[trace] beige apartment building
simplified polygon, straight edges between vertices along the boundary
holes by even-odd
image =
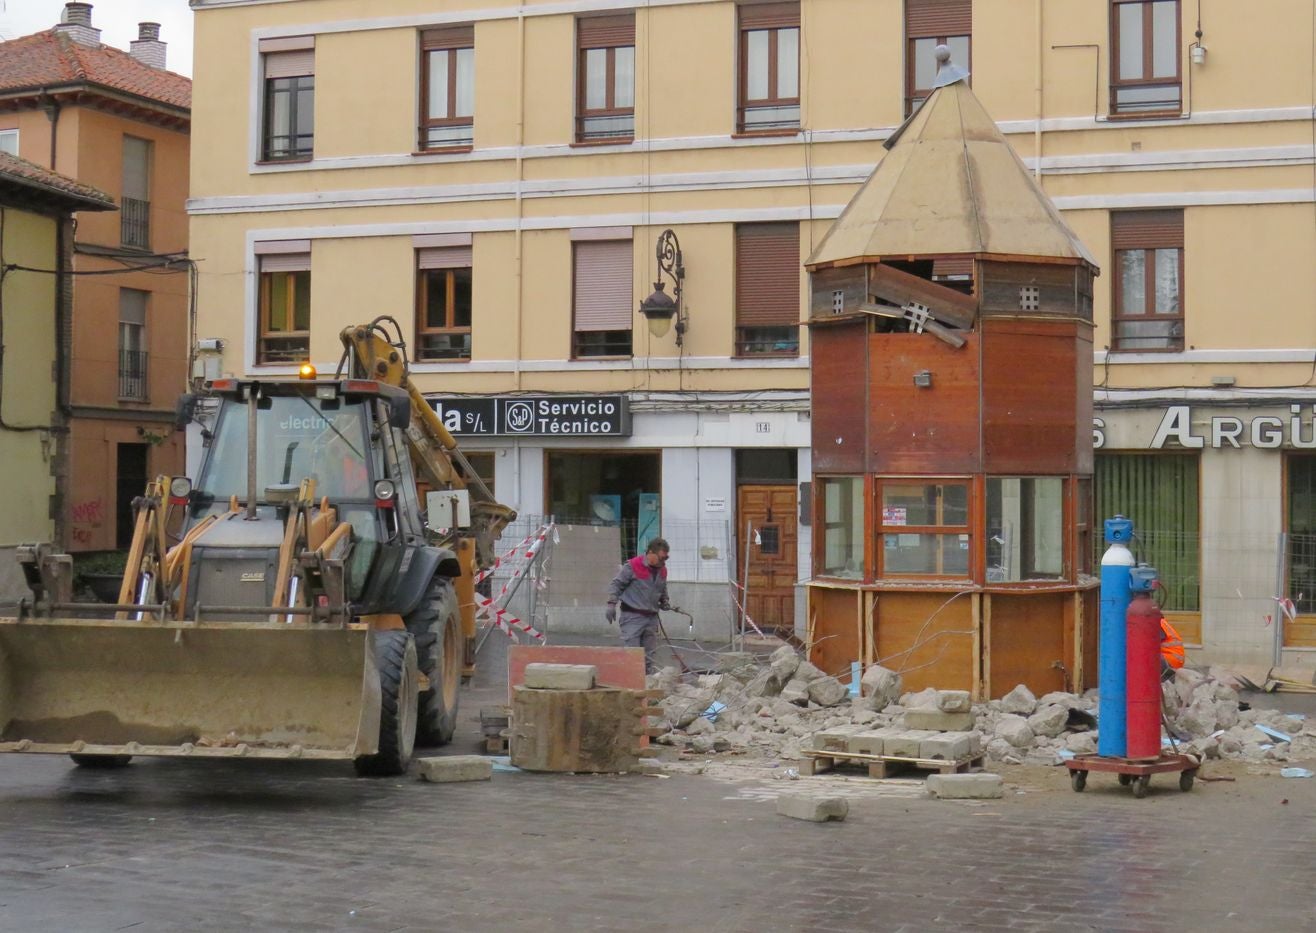
[[[884,153],[883,144],[930,89],[938,43],[971,71],[973,90],[1103,269],[1095,284],[1096,517],[1123,511],[1139,525],[1141,555],[1162,569],[1168,612],[1205,660],[1261,662],[1300,660],[1316,643],[1316,175],[1311,4],[1196,4],[1179,0],[648,0],[486,0],[478,4],[440,0],[192,0],[197,14],[191,236],[199,271],[200,373],[289,374],[304,357],[332,370],[342,326],[386,314],[397,320],[419,384],[495,484],[496,495],[526,515],[623,524],[623,549],[659,531],[674,544],[674,588],[707,619],[735,617],[728,579],[748,580],[750,614],[764,627],[806,630],[799,584],[825,565],[835,518],[811,507],[810,412],[829,401],[809,397],[805,259]],[[970,287],[971,269],[939,261],[925,275]]]

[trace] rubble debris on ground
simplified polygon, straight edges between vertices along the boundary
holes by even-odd
[[[999,700],[973,704],[967,691],[930,689],[903,694],[900,673],[875,665],[863,673],[860,696],[850,696],[848,685],[803,659],[791,646],[782,646],[763,662],[744,654],[724,656],[720,672],[683,678],[674,667],[650,676],[649,687],[665,693],[660,705],[668,731],[653,740],[658,744],[703,755],[720,754],[755,758],[798,759],[806,749],[921,757],[984,753],[991,763],[1053,765],[1071,756],[1096,753],[1097,695],[1054,692],[1038,697],[1021,684]],[[1166,687],[1169,722],[1178,751],[1204,758],[1242,758],[1260,763],[1316,759],[1316,722],[1274,710],[1240,709],[1238,694],[1224,672],[1182,668]],[[722,705],[713,719],[703,715],[715,704]]]

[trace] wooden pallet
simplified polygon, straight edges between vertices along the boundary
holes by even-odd
[[[803,750],[805,759],[800,772],[814,775],[829,772],[840,767],[865,768],[871,778],[887,778],[910,771],[923,771],[944,774],[968,773],[982,769],[984,758],[982,754],[971,756],[954,761],[845,753],[831,751]]]

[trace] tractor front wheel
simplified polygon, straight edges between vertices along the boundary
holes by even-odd
[[[409,631],[385,630],[372,633],[381,689],[380,728],[378,750],[375,754],[356,758],[354,764],[357,774],[363,776],[391,776],[404,773],[410,761],[415,743],[417,702],[419,681],[415,643]]]
[[[464,641],[455,588],[445,580],[435,580],[421,605],[406,620],[407,629],[415,636],[418,652],[419,669],[429,679],[429,688],[419,693],[419,702],[416,741],[422,747],[445,745],[450,742],[456,729],[459,687],[461,683],[464,657]]]

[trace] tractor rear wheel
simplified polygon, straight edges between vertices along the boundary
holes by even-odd
[[[357,774],[364,776],[391,776],[404,773],[410,761],[415,743],[418,684],[417,656],[414,639],[408,631],[386,630],[372,633],[381,691],[380,729],[378,750],[375,754],[356,758],[354,764]]]
[[[121,768],[127,766],[131,760],[132,755],[104,755],[71,753],[69,757],[78,766],[83,768],[105,770]]]
[[[415,636],[418,653],[419,670],[429,679],[429,688],[420,692],[416,736],[416,743],[423,747],[444,745],[451,741],[456,728],[459,690],[464,660],[464,642],[455,589],[448,581],[435,579],[423,602],[406,620],[407,629]]]

